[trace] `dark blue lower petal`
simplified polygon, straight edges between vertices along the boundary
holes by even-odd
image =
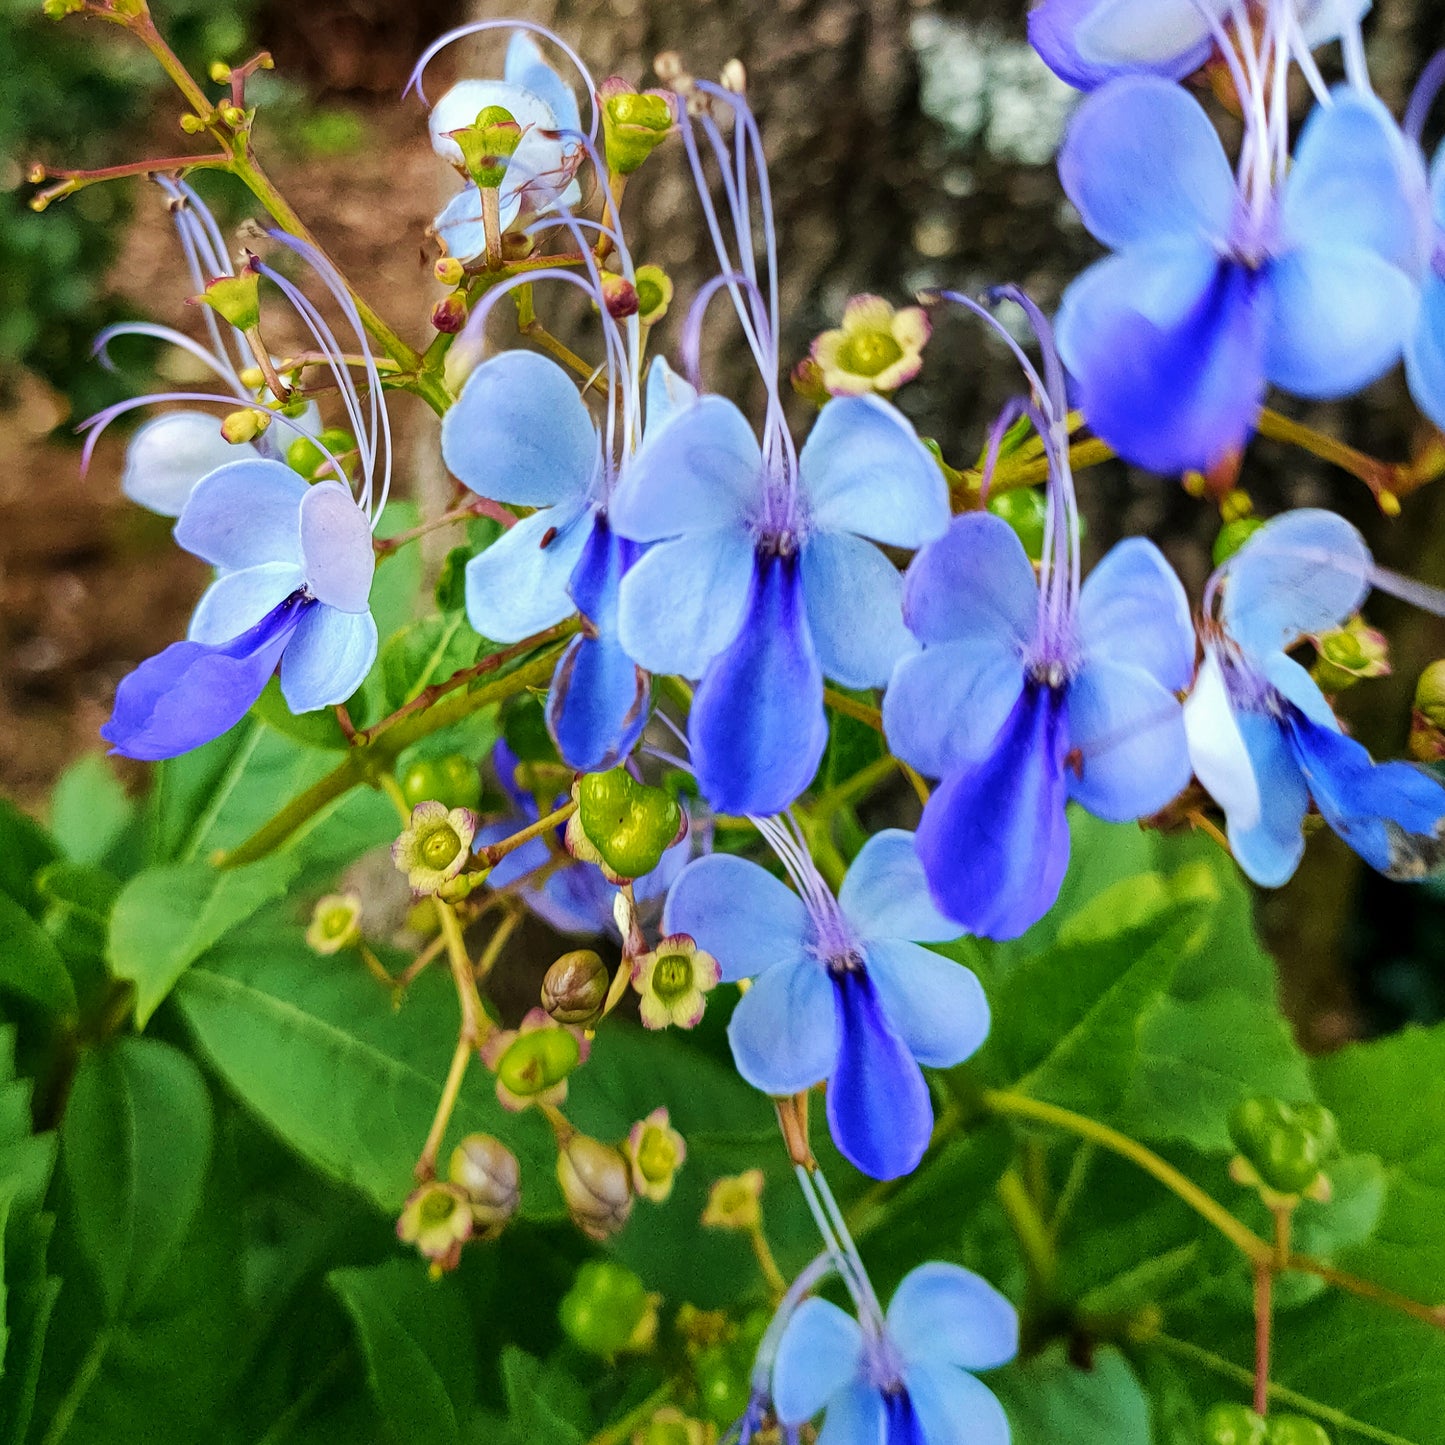
[[[719,813],[767,815],[782,811],[801,794],[816,773],[827,738],[822,675],[806,618],[797,558],[758,554],[741,629],[728,647],[712,661],[695,693],[689,728],[692,758],[702,793]]]
[[[1330,827],[1370,865],[1393,880],[1419,881],[1445,863],[1445,786],[1425,770],[1403,762],[1376,764],[1362,745],[1343,734],[1312,722],[1293,709],[1289,721],[1289,740],[1313,798]]]
[[[298,626],[315,601],[298,592],[287,598],[247,631],[224,644],[212,645],[187,641],[175,643],[131,672],[118,686],[112,716],[100,732],[115,753],[150,762],[178,756],[216,738],[239,722],[266,686]]]
[[[884,1391],[886,1426],[885,1445],[929,1445],[907,1390],[902,1389]]]
[[[943,779],[925,808],[915,841],[935,901],[948,916],[976,935],[997,939],[1014,939],[1044,915],[1056,898],[1068,863],[1065,697],[1061,691],[1031,683],[1026,687],[999,734],[992,753],[977,764]]]
[[[892,1028],[865,968],[836,971],[833,976],[839,1031],[839,1053],[827,1086],[826,1110],[831,1133],[840,1152],[860,1170],[876,1179],[895,1179],[915,1169],[927,1147],[933,1127],[933,1113],[927,1086],[917,1062]]]

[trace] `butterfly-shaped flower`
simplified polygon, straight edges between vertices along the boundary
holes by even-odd
[[[1292,876],[1304,852],[1302,824],[1312,800],[1333,830],[1370,865],[1395,880],[1418,881],[1445,862],[1445,787],[1428,771],[1405,762],[1375,763],[1361,744],[1346,736],[1314,680],[1285,652],[1303,637],[1334,629],[1358,609],[1379,574],[1358,531],[1333,513],[1303,508],[1267,522],[1213,577],[1209,598],[1220,597],[1217,617],[1206,622],[1204,663],[1184,712],[1196,775],[1225,811],[1231,848],[1244,873],[1263,886],[1280,886]]]
[[[988,1033],[989,1012],[979,982],[968,969],[919,945],[956,938],[959,931],[933,905],[908,832],[885,829],[865,843],[834,899],[800,842],[777,819],[758,822],[799,887],[796,894],[760,865],[733,855],[716,854],[690,864],[670,890],[662,919],[666,934],[686,933],[718,961],[724,982],[754,979],[731,1018],[729,1037],[738,1071],[756,1088],[783,1097],[827,1080],[826,1112],[834,1140],[846,1158],[875,1178],[895,1178],[915,1168],[929,1141],[934,1116],[920,1065],[951,1067],[973,1054]]]

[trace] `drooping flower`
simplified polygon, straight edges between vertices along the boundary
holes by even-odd
[[[947,490],[940,471],[902,414],[876,396],[838,398],[825,405],[800,455],[787,431],[779,388],[778,322],[772,220],[756,122],[740,96],[697,82],[707,95],[732,108],[740,135],[738,154],[754,158],[768,253],[766,296],[749,243],[736,261],[720,248],[723,273],[700,294],[690,316],[684,345],[696,384],[702,313],[716,291],[727,288],[769,395],[761,442],[740,409],[720,396],[706,395],[682,407],[650,439],[618,486],[610,516],[617,533],[640,543],[656,543],[623,579],[618,614],[619,640],[636,662],[650,671],[700,678],[688,719],[692,760],[703,795],[721,812],[772,814],[786,807],[812,781],[826,741],[823,676],[853,687],[880,686],[909,641],[901,619],[899,573],[875,543],[912,548],[942,533],[948,518]],[[711,230],[722,246],[692,124],[681,126]],[[717,154],[728,154],[714,122],[705,114],[695,122]],[[749,236],[747,203],[730,187],[738,236]]]
[[[1195,640],[1184,588],[1155,546],[1139,537],[1114,546],[1081,587],[1078,524],[1068,453],[1067,405],[1046,322],[1019,292],[1012,294],[1027,304],[1044,353],[1047,381],[1032,376],[1037,403],[1018,408],[1033,418],[1050,464],[1049,513],[1039,579],[1016,532],[1000,517],[982,511],[957,517],[945,537],[919,552],[905,581],[904,617],[923,648],[896,667],[883,704],[884,730],[896,755],[940,782],[924,809],[916,844],[934,899],[945,914],[973,933],[1000,939],[1015,937],[1043,916],[1057,896],[1071,851],[1066,806],[1071,799],[1101,818],[1122,823],[1159,811],[1187,785],[1191,772],[1178,700],[1193,675]]]
[[[973,1373],[1007,1364],[1018,1351],[1018,1320],[1013,1306],[981,1277],[957,1265],[933,1262],[916,1267],[900,1283],[884,1316],[864,1299],[858,1320],[817,1295],[803,1301],[790,1316],[779,1342],[772,1374],[772,1401],[780,1422],[795,1428],[824,1413],[821,1439],[836,1445],[1008,1445],[1011,1430],[1000,1402]]]
[[[571,87],[546,62],[527,29],[557,39],[538,27],[516,30],[509,41],[502,81],[471,79],[455,83],[433,106],[427,121],[433,149],[465,175],[462,150],[452,133],[474,124],[482,111],[499,106],[522,128],[520,140],[506,163],[506,173],[499,190],[499,222],[502,233],[518,233],[560,203],[571,207],[581,195],[573,177],[584,156],[578,107]],[[434,219],[433,230],[447,253],[466,263],[477,259],[487,252],[481,192],[471,180]],[[498,22],[480,22],[447,33],[426,50],[414,70],[411,84],[418,86],[424,68],[438,51],[459,38],[497,27]],[[593,87],[585,71],[581,71],[590,93]]]
[[[1386,582],[1355,528],[1331,512],[1303,509],[1283,514],[1258,531],[1212,578],[1205,605],[1219,598],[1217,619],[1205,620],[1205,661],[1184,712],[1195,773],[1225,812],[1231,849],[1245,874],[1263,886],[1280,886],[1292,876],[1304,853],[1303,820],[1312,800],[1331,828],[1372,867],[1398,881],[1419,881],[1445,861],[1445,786],[1424,769],[1402,762],[1376,764],[1362,745],[1346,736],[1310,674],[1285,653],[1302,636],[1333,628],[1357,609],[1374,583]]]
[[[309,244],[275,232],[275,239],[303,258],[342,308],[362,356],[369,401],[365,402],[343,359],[347,353],[296,285],[257,259],[252,266],[282,292],[310,332],[343,396],[356,431],[361,500],[344,482],[329,478],[311,485],[284,463],[267,458],[227,463],[201,479],[190,493],[174,530],[179,545],[216,567],[218,574],[193,613],[186,641],[173,644],[121,680],[111,719],[100,732],[118,754],[149,760],[173,757],[218,737],[243,717],[279,666],[282,696],[296,714],[342,703],[357,689],[373,663],[379,638],[368,604],[375,560],[371,530],[385,503],[390,481],[390,433],[378,371],[359,315],[334,267]],[[346,475],[333,456],[336,476]]]
[[[812,344],[811,356],[819,371],[823,387],[832,396],[875,394],[886,395],[917,376],[922,366],[922,351],[932,332],[926,311],[919,305],[897,309],[882,297],[867,295],[852,296],[845,306],[841,326],[821,333]]]
[[[980,985],[970,970],[919,945],[955,939],[959,931],[932,903],[910,834],[892,829],[875,834],[857,855],[835,900],[803,847],[778,819],[757,821],[799,888],[796,894],[760,865],[734,855],[714,855],[690,864],[669,892],[662,921],[667,933],[687,933],[718,960],[724,981],[754,980],[734,1011],[728,1033],[737,1069],[750,1084],[775,1096],[790,1095],[827,1080],[826,1113],[834,1139],[844,1156],[874,1178],[894,1178],[913,1170],[928,1145],[934,1115],[920,1065],[949,1068],[970,1056],[987,1036],[989,1013]]]
[[[1250,0],[1242,6],[1238,0],[1045,0],[1028,14],[1029,40],[1059,78],[1086,91],[1127,73],[1153,73],[1179,80],[1202,67],[1215,51],[1228,23],[1243,13],[1253,25],[1271,24],[1285,38],[1286,48],[1307,52],[1353,30],[1370,8],[1370,0]]]
[[[1249,107],[1239,181],[1203,108],[1186,91],[1157,77],[1132,77],[1112,83],[1086,99],[1073,118],[1058,162],[1064,187],[1091,232],[1115,253],[1087,269],[1065,292],[1057,321],[1059,346],[1091,428],[1127,459],[1157,472],[1204,469],[1244,447],[1269,384],[1309,400],[1344,397],[1375,380],[1399,359],[1415,318],[1425,242],[1424,178],[1418,157],[1382,104],[1365,90],[1341,87],[1317,106],[1303,129],[1286,175],[1287,111],[1263,100]]]

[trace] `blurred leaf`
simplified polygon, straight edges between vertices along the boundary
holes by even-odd
[[[103,869],[90,865],[62,861],[46,865],[36,876],[36,888],[44,900],[42,927],[56,947],[74,983],[79,1008],[83,1016],[103,1006],[110,979],[104,956],[111,912],[121,886],[114,877]]]
[[[73,1018],[78,1010],[74,985],[57,948],[43,928],[10,896],[0,892],[0,990],[30,1001],[51,1017],[62,1020]]]
[[[6,894],[33,915],[39,913],[41,902],[33,884],[33,877],[39,869],[59,856],[55,843],[41,827],[7,800],[0,796],[0,894]]]
[[[1062,1445],[1066,1442],[1105,1442],[1109,1445],[1155,1445],[1148,1400],[1127,1360],[1113,1347],[1097,1351],[1088,1370],[1070,1364],[1062,1344],[1055,1343],[1033,1359],[981,1377],[1005,1405],[1012,1428],[1013,1445]]]
[[[103,861],[135,815],[136,809],[102,752],[93,752],[85,755],[67,767],[58,780],[51,798],[51,830],[58,844],[72,862],[82,864],[97,864]]]
[[[534,1441],[547,1441],[551,1445],[581,1445],[588,1416],[586,1397],[579,1383],[554,1362],[544,1363],[509,1345],[502,1352],[501,1369],[508,1412],[504,1437],[510,1445],[525,1445]],[[487,1440],[490,1431],[476,1438]]]

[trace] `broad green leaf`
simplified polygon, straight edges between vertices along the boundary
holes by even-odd
[[[110,916],[120,885],[110,873],[94,865],[62,861],[46,865],[36,876],[36,886],[44,902],[42,927],[55,945],[73,981],[80,1010],[85,1017],[104,1006],[111,982],[105,959]]]
[[[127,1307],[142,1306],[169,1269],[198,1212],[211,1153],[212,1119],[209,1095],[196,1066],[173,1046],[153,1039],[124,1038],[82,1056],[60,1132],[61,1156],[80,1245],[96,1276],[107,1319],[118,1319]]]
[[[468,622],[464,612],[427,617],[409,624],[387,641],[380,654],[384,709],[389,712],[412,701],[428,686],[445,680],[458,670],[474,663],[484,642]]]
[[[981,1377],[1003,1402],[1012,1427],[1012,1445],[1062,1445],[1066,1442],[1097,1442],[1102,1445],[1154,1445],[1149,1402],[1130,1365],[1115,1348],[1098,1349],[1086,1370],[1069,1363],[1062,1344],[1054,1344],[1031,1360]]]
[[[51,800],[51,829],[57,843],[73,863],[96,864],[103,861],[135,815],[136,805],[128,796],[103,753],[96,752],[85,755],[69,766],[58,779]]]
[[[286,737],[309,747],[345,752],[349,744],[333,709],[324,709],[298,714],[292,713],[281,693],[279,679],[273,677],[253,706],[253,712],[265,725]]]
[[[423,1267],[415,1260],[391,1259],[376,1267],[334,1270],[327,1278],[353,1319],[366,1359],[369,1383],[382,1415],[399,1445],[419,1441],[456,1445],[462,1439],[462,1424],[476,1406],[477,1384],[470,1320],[456,1280],[429,1281]]]
[[[56,1020],[72,1019],[78,1010],[74,985],[58,950],[45,930],[8,894],[0,893],[0,991],[28,1000]]]
[[[33,878],[39,869],[59,856],[56,844],[40,826],[6,799],[0,796],[0,894],[5,894],[31,913],[38,912],[40,901],[34,889]]]
[[[580,1445],[584,1439],[583,1424],[587,1418],[586,1397],[579,1383],[554,1362],[544,1363],[509,1345],[502,1353],[501,1369],[508,1412],[506,1428],[510,1445],[525,1445],[529,1442],[546,1440],[549,1445]]]
[[[136,984],[136,1021],[142,1028],[185,970],[210,947],[268,902],[285,894],[301,866],[293,856],[282,852],[240,869],[220,871],[203,862],[166,865],[146,870],[128,882],[115,902],[107,950],[108,960],[115,975]]]

